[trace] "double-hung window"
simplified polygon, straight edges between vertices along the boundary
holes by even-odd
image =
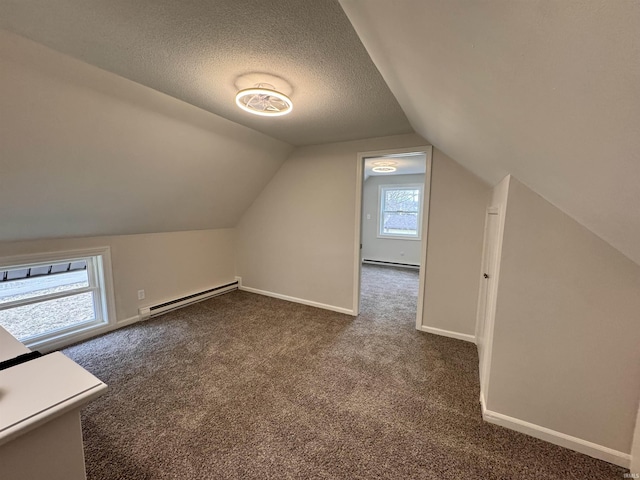
[[[421,236],[421,219],[423,184],[408,184],[402,185],[396,184],[394,185],[381,185],[379,188],[379,220],[378,237],[383,238],[396,238],[420,240]]]
[[[109,258],[108,251],[99,253],[93,252],[61,255],[25,257],[20,264],[9,259],[8,263],[0,264],[0,325],[20,341],[31,347],[39,347],[66,339],[72,339],[79,333],[84,333],[106,326],[110,319],[110,312],[105,273]]]

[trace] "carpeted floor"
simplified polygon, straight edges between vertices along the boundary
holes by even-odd
[[[621,479],[627,470],[481,421],[476,348],[470,343],[417,332],[414,327],[418,272],[375,266],[364,266],[362,314],[357,318],[243,292],[233,292],[65,349],[65,353],[110,385],[108,393],[88,406],[83,415],[88,480],[190,479],[464,479]]]

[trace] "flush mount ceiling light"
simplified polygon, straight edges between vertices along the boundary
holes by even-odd
[[[389,173],[394,172],[398,169],[396,167],[386,166],[377,166],[379,167],[374,167],[373,166],[372,171],[378,173]]]
[[[236,104],[242,109],[250,113],[263,116],[278,116],[285,115],[291,112],[293,107],[292,103],[289,97],[280,92],[276,91],[273,85],[266,83],[257,83],[254,87],[241,90],[236,94]]]
[[[372,171],[378,173],[391,173],[396,171],[398,169],[394,166],[398,164],[397,162],[391,161],[377,161],[372,164],[373,166]]]

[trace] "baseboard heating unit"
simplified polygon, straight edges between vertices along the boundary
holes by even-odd
[[[140,320],[145,320],[149,318],[155,317],[163,314],[183,307],[189,305],[238,289],[238,281],[234,281],[234,282],[193,294],[182,297],[156,305],[139,308],[139,314]]]
[[[417,269],[419,270],[420,266],[416,264],[412,264],[395,262],[381,261],[377,260],[363,259],[362,263],[378,265],[390,266],[406,268]]]

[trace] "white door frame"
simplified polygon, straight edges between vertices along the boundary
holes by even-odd
[[[421,261],[419,275],[419,287],[416,320],[416,329],[420,330],[423,323],[424,290],[427,254],[428,226],[431,184],[432,156],[433,147],[429,145],[422,146],[363,152],[359,152],[357,158],[356,199],[355,232],[354,255],[354,270],[353,315],[358,316],[360,307],[361,250],[362,200],[363,192],[364,162],[366,158],[397,154],[424,153],[426,157],[426,168],[423,194],[422,217]]]

